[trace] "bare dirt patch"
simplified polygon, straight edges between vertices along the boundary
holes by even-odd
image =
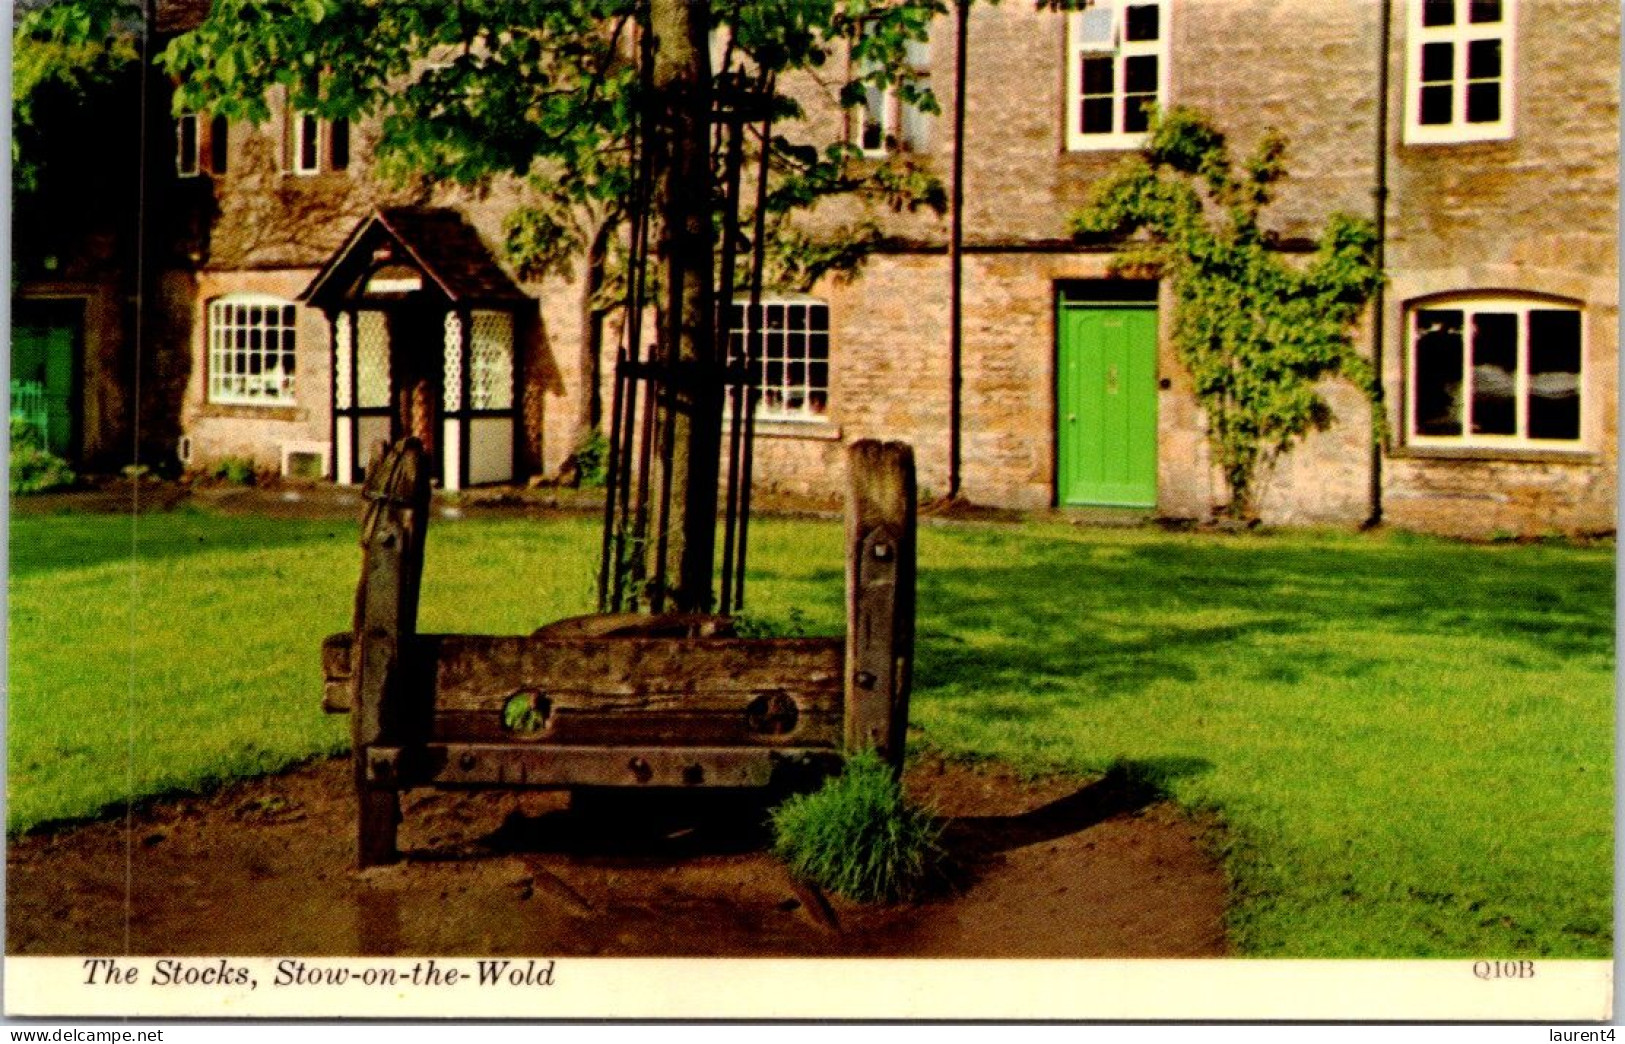
[[[947,820],[944,840],[956,863],[953,879],[916,904],[863,908],[796,885],[767,850],[760,806],[732,795],[696,804],[694,795],[608,794],[412,792],[404,803],[401,864],[364,871],[353,870],[353,812],[348,760],[327,759],[282,775],[233,784],[213,794],[157,803],[129,817],[13,839],[8,844],[7,952],[13,954],[464,955],[1122,957],[1199,957],[1225,954],[1223,875],[1199,844],[1199,829],[1171,807],[1110,783],[1059,779],[1030,783],[999,769],[949,764],[927,757],[909,773],[908,787]]]

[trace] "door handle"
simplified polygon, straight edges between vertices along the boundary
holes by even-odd
[[[1075,413],[1070,413],[1072,414],[1068,414],[1067,419],[1069,423],[1076,423],[1077,417]]]

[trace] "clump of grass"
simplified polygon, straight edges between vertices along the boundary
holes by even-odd
[[[888,902],[911,898],[940,869],[945,854],[939,843],[941,828],[929,812],[907,802],[889,767],[871,750],[849,759],[840,775],[827,781],[817,793],[794,796],[773,811],[774,849],[796,877],[858,902]]]
[[[807,614],[801,608],[792,606],[784,619],[751,615],[741,615],[733,618],[736,635],[742,638],[800,638],[808,636],[810,624]]]

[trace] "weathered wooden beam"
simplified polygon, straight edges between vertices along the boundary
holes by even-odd
[[[518,690],[537,690],[576,702],[567,705],[627,710],[705,706],[705,700],[790,690],[810,694],[832,693],[838,701],[842,674],[842,645],[839,639],[802,638],[796,639],[569,638],[512,636],[444,635],[423,637],[414,644],[412,677],[433,680],[434,706],[440,710],[480,710]]]
[[[328,713],[346,713],[350,710],[352,698],[353,670],[351,659],[355,636],[349,631],[328,636],[322,643],[322,660],[324,680],[323,710]]]
[[[430,740],[555,745],[669,744],[679,746],[841,747],[843,720],[838,704],[813,712],[803,712],[788,696],[753,700],[751,705],[704,713],[679,712],[550,710],[542,727],[528,733],[510,728],[500,712],[436,712],[431,727]]]
[[[709,614],[672,612],[656,614],[630,613],[611,613],[589,614],[562,619],[545,625],[533,632],[533,637],[666,637],[677,638],[734,637],[734,621],[728,617]]]
[[[406,705],[401,658],[414,646],[429,496],[429,476],[424,451],[415,439],[396,442],[369,469],[363,489],[365,505],[362,528],[363,563],[356,601],[353,644],[350,652],[352,753],[358,797],[358,865],[365,867],[396,860],[396,830],[400,815],[398,789],[376,777],[369,764],[377,748],[394,748],[411,739],[414,723]],[[330,647],[324,642],[324,664]]]
[[[845,679],[845,744],[849,752],[874,747],[900,773],[905,750],[913,651],[916,567],[916,488],[912,450],[904,443],[862,440],[850,446],[846,524],[847,552],[847,621]]]
[[[832,750],[795,748],[772,750],[741,748],[646,746],[634,745],[555,747],[462,743],[433,743],[420,747],[401,749],[375,748],[369,766],[378,786],[403,787],[423,785],[525,787],[624,786],[694,788],[766,786],[773,782],[831,768],[839,759]]]

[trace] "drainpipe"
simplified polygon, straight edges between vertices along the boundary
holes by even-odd
[[[972,0],[956,0],[955,87],[953,121],[952,185],[950,204],[950,403],[948,500],[956,500],[961,493],[962,361],[962,283],[965,103],[969,12]]]
[[[1392,11],[1392,0],[1381,0],[1379,16],[1375,153],[1375,183],[1373,188],[1374,226],[1376,242],[1375,259],[1379,272],[1385,271],[1386,211],[1389,191],[1387,167],[1388,151],[1389,57]],[[1386,306],[1385,286],[1380,282],[1373,296],[1372,311],[1372,362],[1380,396],[1384,385]],[[1381,524],[1383,513],[1383,440],[1374,437],[1370,446],[1369,493],[1369,513],[1365,526],[1372,527]],[[1385,396],[1378,401],[1386,412]]]

